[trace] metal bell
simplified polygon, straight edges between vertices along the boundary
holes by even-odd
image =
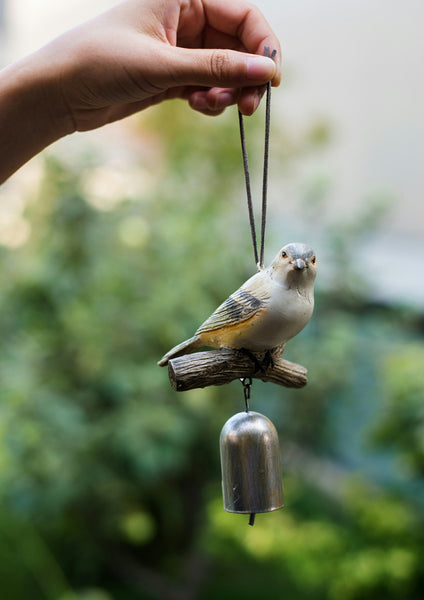
[[[255,513],[268,512],[284,507],[283,496],[279,445],[277,432],[272,422],[262,414],[251,411],[244,411],[233,416],[225,423],[220,436],[220,446],[224,508],[229,512],[250,514],[249,524],[253,525]]]

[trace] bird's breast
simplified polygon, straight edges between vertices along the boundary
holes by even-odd
[[[306,294],[301,294],[296,290],[280,289],[274,290],[267,305],[242,327],[238,328],[237,332],[234,331],[233,347],[244,348],[259,352],[271,349],[284,343],[296,335],[303,329],[310,319],[313,311],[313,296]]]

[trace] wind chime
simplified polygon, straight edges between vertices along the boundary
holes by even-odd
[[[243,387],[245,410],[231,417],[221,431],[220,446],[224,508],[229,512],[249,514],[249,524],[253,526],[256,513],[269,512],[283,507],[283,495],[278,434],[273,424],[266,416],[250,410],[249,404],[253,377],[288,387],[300,388],[307,384],[306,368],[281,358],[286,342],[302,330],[311,317],[313,309],[313,287],[316,274],[316,258],[310,246],[299,243],[290,243],[283,247],[268,267],[264,268],[264,256],[267,198],[271,93],[271,83],[267,84],[260,254],[258,252],[243,117],[239,111],[239,123],[251,234],[257,272],[215,310],[209,318],[198,328],[193,337],[175,346],[157,363],[161,366],[167,365],[171,384],[177,392],[212,385],[222,385],[239,378]],[[276,52],[265,46],[265,56],[274,59]],[[202,347],[216,348],[210,351],[192,352]]]

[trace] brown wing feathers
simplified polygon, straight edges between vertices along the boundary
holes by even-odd
[[[233,294],[222,304],[215,311],[199,328],[196,332],[196,335],[232,326],[249,319],[262,307],[262,301],[243,290],[239,289]]]

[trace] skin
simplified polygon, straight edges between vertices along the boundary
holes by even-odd
[[[2,150],[0,165],[0,183],[29,159],[54,141],[73,132],[90,130],[125,117],[168,99],[177,98],[186,100],[193,109],[208,115],[217,115],[234,103],[244,115],[250,115],[256,110],[268,80],[277,87],[281,77],[279,42],[260,11],[244,0],[128,0],[92,20],[69,31],[36,52],[0,71],[0,142]],[[275,62],[263,56],[265,46],[278,50]]]

